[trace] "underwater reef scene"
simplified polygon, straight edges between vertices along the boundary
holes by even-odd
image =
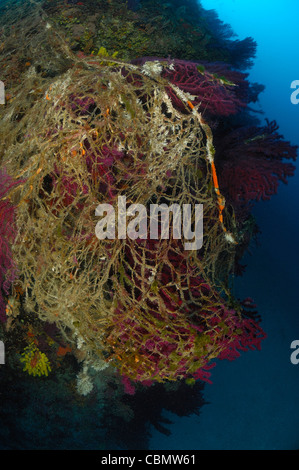
[[[247,70],[253,63],[256,51],[255,39],[236,40],[232,31],[213,11],[205,11],[198,0],[82,0],[7,0],[0,3],[0,79],[5,85],[5,104],[0,104],[0,339],[5,346],[5,364],[0,366],[0,449],[148,449],[152,428],[166,435],[170,433],[163,411],[168,410],[180,417],[199,413],[205,404],[204,393],[205,383],[213,383],[213,368],[263,347],[265,332],[257,307],[252,298],[239,299],[233,295],[233,280],[246,269],[241,260],[260,232],[252,212],[253,205],[270,199],[294,173],[297,147],[284,140],[275,121],[263,120],[253,108],[265,86],[249,82]],[[175,231],[175,210],[169,228],[170,237],[152,236],[150,214],[146,214],[142,232],[140,218],[130,223],[136,238],[116,232],[115,221],[102,239],[96,235],[99,219],[96,208],[103,203],[117,208],[116,219],[121,220],[120,199],[126,211],[133,204],[150,209],[152,204],[190,208],[190,224],[196,226],[196,205],[203,206],[203,237],[200,249],[188,248]]]

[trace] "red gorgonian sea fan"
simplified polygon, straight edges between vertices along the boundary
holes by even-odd
[[[249,91],[249,83],[246,79],[248,75],[241,72],[230,70],[228,66],[224,64],[213,64],[175,59],[165,59],[149,57],[144,57],[133,61],[134,64],[143,65],[147,62],[156,60],[165,66],[161,72],[161,76],[167,79],[174,85],[184,92],[188,93],[194,97],[192,101],[194,106],[201,104],[201,109],[204,114],[207,113],[213,116],[228,116],[236,113],[241,109],[245,107],[248,101]],[[182,112],[186,111],[184,106],[171,87],[166,87],[168,93],[174,106]]]
[[[227,306],[224,301],[208,282],[199,275],[189,263],[187,254],[179,248],[179,243],[171,247],[148,239],[146,243],[148,258],[145,267],[142,263],[143,251],[135,252],[133,260],[128,244],[127,249],[127,264],[122,265],[121,274],[123,294],[123,300],[118,303],[109,335],[106,339],[107,345],[111,352],[111,357],[118,361],[121,375],[135,382],[143,383],[152,378],[159,381],[193,378],[211,383],[209,370],[216,364],[210,361],[215,358],[233,360],[240,356],[240,351],[251,349],[260,349],[262,341],[266,336],[259,324],[254,319],[244,318],[241,314]],[[156,267],[156,261],[162,257],[165,262],[160,262],[159,275],[153,280],[151,265]],[[134,288],[134,302],[131,295],[126,301],[126,294]],[[140,242],[140,250],[145,245]],[[133,344],[133,348],[128,347]]]

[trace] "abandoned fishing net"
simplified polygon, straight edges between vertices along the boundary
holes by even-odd
[[[243,350],[259,347],[264,334],[255,320],[243,316],[228,287],[238,237],[232,214],[227,211],[217,183],[212,132],[201,116],[201,105],[192,106],[193,97],[160,76],[163,69],[173,67],[169,62],[152,61],[137,65],[111,59],[75,57],[37,9],[35,22],[31,20],[16,36],[22,35],[29,48],[38,47],[49,59],[48,72],[43,75],[37,72],[38,66],[27,65],[20,84],[16,76],[10,77],[12,99],[1,113],[1,162],[3,186],[1,204],[8,212],[13,233],[7,241],[7,254],[14,260],[4,276],[11,281],[10,304],[21,299],[23,307],[29,316],[55,325],[84,365],[84,373],[91,367],[98,371],[108,367],[118,370],[121,376],[140,383],[186,379],[209,380],[211,361],[216,358],[233,360]],[[6,70],[7,78],[14,68],[8,63]],[[161,212],[163,207],[168,218],[163,219]],[[49,74],[49,67],[56,71]]]

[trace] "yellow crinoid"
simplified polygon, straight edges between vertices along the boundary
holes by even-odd
[[[26,347],[21,355],[20,361],[24,364],[23,371],[27,371],[29,375],[37,376],[41,376],[43,375],[48,376],[48,374],[51,370],[51,366],[49,361],[45,353],[41,352],[34,343],[30,343],[30,345]]]

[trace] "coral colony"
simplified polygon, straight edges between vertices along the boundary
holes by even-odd
[[[4,334],[11,338],[6,353],[14,366],[33,376],[50,376],[72,354],[81,368],[77,376],[77,392],[88,395],[94,387],[92,378],[111,374],[117,376],[128,394],[157,382],[184,381],[190,385],[200,380],[209,382],[215,359],[235,360],[243,351],[260,348],[265,334],[256,315],[232,294],[229,281],[254,231],[250,208],[253,201],[270,198],[294,171],[294,166],[283,159],[296,159],[296,149],[282,139],[275,123],[236,125],[233,118],[248,112],[248,103],[256,101],[259,88],[248,83],[247,75],[229,65],[228,60],[247,63],[247,52],[253,48],[252,42],[233,44],[231,49],[218,38],[219,51],[223,53],[223,61],[208,53],[211,35],[206,35],[202,21],[196,27],[190,13],[196,5],[190,0],[184,10],[176,8],[170,23],[161,21],[166,40],[156,52],[147,33],[158,34],[149,16],[155,13],[158,2],[123,2],[115,0],[98,7],[103,22],[97,27],[83,30],[78,27],[83,14],[80,3],[70,2],[73,18],[67,17],[66,7],[57,2],[24,3],[19,28],[14,28],[14,17],[9,9],[2,10],[1,21],[13,28],[14,35],[3,29],[1,64],[7,104],[1,108],[0,237],[0,317]],[[182,51],[173,49],[170,25],[177,36],[183,33],[188,49],[185,59]],[[118,54],[103,38],[117,38],[116,29],[123,38],[119,42],[127,47]],[[13,43],[26,45],[26,58],[9,54]],[[100,31],[105,22],[105,37]]]

